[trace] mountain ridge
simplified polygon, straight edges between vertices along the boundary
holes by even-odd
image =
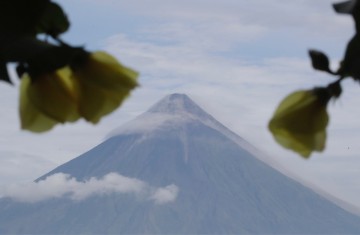
[[[197,120],[208,126],[217,130],[250,152],[254,153],[257,158],[276,168],[277,166],[280,170],[284,170],[272,159],[263,155],[260,151],[255,148],[248,142],[216,120],[213,116],[209,114],[191,100],[186,94],[175,93],[166,96],[148,109],[149,110],[141,114],[133,120],[124,124],[123,126],[112,131],[106,136],[106,140],[117,135],[142,132],[151,132],[157,128],[161,128],[162,125],[175,125],[179,123],[187,122]],[[183,105],[187,103],[187,107]],[[146,123],[146,125],[140,124],[142,123]],[[153,121],[148,122],[149,119]]]
[[[110,234],[167,234],[171,233],[192,234],[287,234],[291,233],[306,234],[360,234],[360,218],[342,209],[309,188],[269,166],[229,137],[233,133],[200,108],[200,110],[182,95],[177,95],[170,99],[171,96],[151,108],[152,112],[146,112],[132,122],[136,127],[120,129],[115,135],[88,151],[37,179],[38,183],[44,182],[46,177],[59,173],[67,174],[84,183],[92,177],[100,178],[112,172],[116,172],[126,177],[139,180],[155,187],[174,185],[179,189],[176,200],[163,205],[157,205],[147,200],[140,200],[129,195],[112,193],[101,196],[93,196],[81,201],[73,201],[68,198],[57,198],[33,204],[22,204],[0,200],[0,232],[7,233],[61,234],[65,233]],[[147,118],[159,118],[151,122],[157,125],[149,125]],[[243,145],[248,143],[240,137]]]
[[[106,136],[105,140],[114,137],[118,135],[136,133],[147,133],[163,126],[167,127],[173,125],[177,125],[181,123],[197,120],[210,127],[217,130],[243,148],[254,155],[258,159],[262,161],[289,177],[301,183],[305,186],[309,187],[333,201],[340,206],[352,212],[360,215],[360,209],[342,200],[331,195],[317,186],[305,181],[299,176],[288,170],[272,157],[268,155],[256,148],[250,143],[245,140],[218,121],[210,114],[205,111],[199,106],[186,94],[178,93],[174,93],[166,96],[154,104],[146,111],[133,120],[124,124],[123,126],[112,131]],[[141,124],[146,122],[146,125]],[[146,120],[152,120],[150,122]]]
[[[146,111],[132,121],[126,123],[121,127],[116,129],[108,134],[104,141],[120,135],[136,135],[140,134],[142,136],[136,141],[139,143],[149,137],[148,135],[162,128],[167,128],[182,125],[185,123],[197,122],[198,121],[207,126],[216,130],[250,153],[255,157],[276,170],[305,186],[310,188],[342,208],[352,213],[360,216],[360,208],[359,208],[332,195],[310,182],[304,180],[299,176],[288,170],[272,157],[267,155],[256,148],[251,144],[226,127],[205,111],[199,106],[186,94],[174,93],[166,96],[154,104]],[[179,134],[185,148],[186,150],[186,144],[184,132],[180,127]],[[51,171],[51,172],[37,179],[37,181],[55,172],[56,171]],[[184,150],[185,154],[184,158],[187,163],[188,160],[188,156]]]

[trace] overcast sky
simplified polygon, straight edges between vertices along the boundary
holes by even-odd
[[[284,96],[297,89],[308,89],[330,83],[334,77],[312,70],[306,50],[313,48],[325,51],[330,57],[335,69],[342,56],[347,42],[354,32],[351,17],[335,14],[331,7],[332,0],[298,0],[294,1],[278,0],[254,0],[250,1],[236,0],[142,0],[138,1],[122,0],[58,0],[68,14],[72,24],[69,32],[63,38],[76,45],[83,45],[92,50],[105,50],[116,56],[121,62],[140,71],[140,86],[122,108],[105,118],[96,127],[84,122],[57,127],[51,132],[39,135],[20,131],[17,107],[18,88],[0,84],[1,109],[0,162],[0,185],[30,181],[99,144],[109,132],[140,114],[164,96],[175,92],[188,94],[191,98],[222,123],[295,173],[346,201],[360,206],[360,145],[358,141],[360,137],[360,86],[351,80],[344,82],[342,98],[329,104],[330,120],[326,150],[320,154],[313,154],[310,160],[305,161],[294,153],[283,149],[275,143],[267,128],[267,124],[278,104]]]

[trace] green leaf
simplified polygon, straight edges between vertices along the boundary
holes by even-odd
[[[313,68],[317,70],[333,73],[330,69],[329,64],[329,60],[327,56],[327,55],[320,51],[314,50],[309,50],[309,55],[311,59]]]

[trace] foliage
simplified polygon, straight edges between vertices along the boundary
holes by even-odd
[[[316,50],[310,50],[309,55],[311,59],[312,67],[316,70],[325,72],[336,77],[336,81],[331,83],[325,87],[317,87],[311,90],[305,91],[297,91],[289,95],[281,102],[269,124],[269,128],[275,139],[279,144],[298,153],[307,159],[313,151],[321,152],[325,149],[326,135],[326,128],[328,121],[328,115],[326,109],[329,100],[339,98],[342,92],[341,83],[345,78],[351,78],[356,81],[360,81],[360,1],[356,0],[350,0],[344,2],[333,4],[334,10],[338,13],[351,15],[354,19],[356,30],[355,34],[347,45],[344,57],[337,71],[332,71],[329,66],[330,62],[326,54]]]
[[[7,68],[7,63],[16,63],[16,70],[21,81],[20,90],[20,110],[21,128],[35,132],[41,132],[49,130],[58,123],[73,122],[81,118],[92,123],[97,123],[104,115],[108,114],[121,105],[123,101],[137,85],[136,79],[138,74],[134,71],[122,65],[114,58],[104,52],[91,53],[80,47],[71,46],[59,37],[70,28],[70,23],[63,9],[57,4],[49,0],[2,0],[0,4],[0,80],[11,83]]]

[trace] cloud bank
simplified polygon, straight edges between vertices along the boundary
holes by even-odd
[[[110,173],[98,179],[98,178],[93,177],[85,181],[79,181],[67,174],[61,173],[52,175],[41,181],[24,184],[16,184],[5,187],[1,190],[0,198],[10,198],[15,201],[27,203],[34,203],[50,199],[59,198],[68,198],[74,201],[79,201],[84,200],[92,196],[98,196],[107,195],[115,193],[122,194],[132,194],[136,197],[152,201],[156,204],[159,205],[175,201],[178,195],[179,189],[176,185],[172,184],[165,187],[153,187],[143,181],[133,178],[126,177],[116,173]]]

